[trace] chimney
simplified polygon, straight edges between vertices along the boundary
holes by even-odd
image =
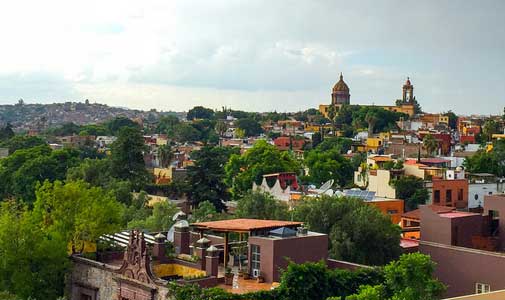
[[[206,250],[209,246],[211,241],[204,237],[196,241],[195,254],[197,256],[201,259],[201,269],[204,270],[206,269]]]
[[[190,250],[189,248],[190,242],[190,238],[189,223],[185,220],[179,220],[174,226],[174,245],[176,254],[190,254]]]
[[[166,250],[166,236],[164,235],[161,232],[154,236],[155,240],[153,247],[153,257],[157,258],[160,262],[161,261],[165,258]]]
[[[205,266],[206,273],[208,276],[212,276],[216,277],[218,276],[219,256],[219,250],[213,245],[206,249],[206,253],[205,260],[206,261]]]

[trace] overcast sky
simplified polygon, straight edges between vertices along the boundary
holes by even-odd
[[[29,103],[38,102],[89,101],[134,108],[182,111],[197,105],[259,111],[290,111],[303,110],[330,102],[331,89],[342,71],[351,93],[351,104],[391,104],[401,96],[401,86],[409,75],[415,87],[414,93],[425,111],[436,112],[451,110],[461,114],[497,114],[502,112],[505,102],[505,0],[417,1],[351,1],[213,0],[191,1],[152,0],[140,1],[115,0],[57,1],[18,0],[0,2],[0,104],[15,103],[20,97]]]

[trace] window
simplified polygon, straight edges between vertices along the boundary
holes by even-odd
[[[488,293],[492,290],[490,290],[490,285],[488,284],[480,283],[476,283],[476,294]]]
[[[452,190],[446,190],[446,203],[451,203],[452,201]]]
[[[434,193],[434,202],[436,203],[440,203],[440,192],[439,190],[435,190]]]
[[[463,189],[459,189],[458,192],[458,201],[462,201],[463,199]]]

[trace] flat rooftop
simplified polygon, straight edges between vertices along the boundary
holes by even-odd
[[[283,227],[297,227],[302,225],[302,222],[271,220],[249,219],[233,219],[229,220],[225,220],[205,222],[192,223],[191,225],[194,229],[199,230],[206,230],[220,232],[249,232],[259,230],[270,230]]]
[[[477,213],[465,212],[453,211],[455,212],[441,213],[439,215],[440,217],[449,218],[457,218],[473,216],[477,216],[481,215]]]

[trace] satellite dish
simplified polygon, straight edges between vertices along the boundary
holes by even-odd
[[[321,192],[322,193],[324,193],[333,186],[334,182],[334,181],[335,180],[331,179],[329,180],[322,185],[319,189]]]
[[[186,214],[184,212],[180,211],[175,214],[174,215],[172,218],[172,221],[176,221],[180,216],[185,216]]]

